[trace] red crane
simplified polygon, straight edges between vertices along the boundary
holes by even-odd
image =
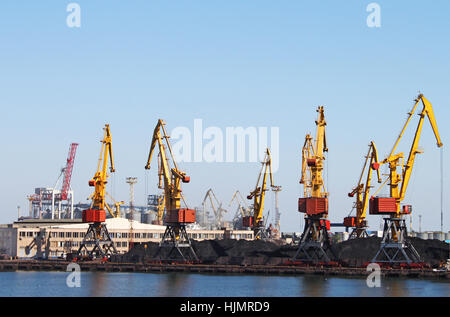
[[[59,199],[63,200],[67,200],[68,196],[68,192],[70,187],[71,178],[73,169],[77,146],[78,146],[78,143],[71,143],[69,150],[66,167],[64,169],[64,177],[61,192],[58,196]]]

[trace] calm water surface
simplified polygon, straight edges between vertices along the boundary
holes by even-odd
[[[70,273],[60,272],[0,272],[0,296],[33,297],[42,296],[141,296],[214,297],[261,297],[342,296],[347,297],[411,296],[428,297],[426,296],[450,297],[450,282],[443,280],[431,280],[391,278],[382,278],[381,288],[368,288],[365,279],[359,278],[347,278],[312,276],[272,276],[250,275],[236,275],[226,274],[222,275],[175,273],[123,273],[81,272],[81,288],[71,288],[67,286],[66,280]]]

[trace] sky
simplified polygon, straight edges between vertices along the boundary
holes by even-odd
[[[116,171],[111,177],[107,189],[116,200],[129,200],[129,188],[125,177],[136,177],[135,202],[144,205],[147,194],[158,193],[156,168],[144,171],[153,130],[159,118],[164,119],[169,133],[178,126],[194,131],[194,119],[201,119],[204,127],[216,127],[223,131],[228,127],[275,127],[279,129],[279,168],[274,174],[274,182],[282,187],[280,194],[281,228],[284,232],[302,231],[304,216],[297,211],[297,201],[304,191],[299,183],[301,152],[306,132],[315,134],[316,106],[324,105],[327,124],[327,144],[329,149],[324,174],[330,200],[329,217],[332,222],[339,222],[350,213],[354,202],[347,195],[357,183],[369,142],[375,140],[381,159],[388,155],[420,90],[432,104],[444,148],[438,149],[429,122],[425,122],[420,144],[424,152],[417,157],[405,202],[413,206],[412,225],[417,231],[421,214],[421,230],[439,230],[441,206],[441,150],[443,155],[443,191],[444,231],[450,231],[449,198],[449,152],[446,148],[450,133],[447,119],[450,115],[449,60],[450,3],[446,0],[424,1],[376,1],[380,9],[380,27],[369,27],[367,6],[374,1],[272,1],[264,0],[124,1],[42,1],[36,2],[11,0],[0,3],[0,110],[0,144],[3,153],[0,158],[0,223],[10,223],[17,218],[17,206],[21,207],[21,215],[28,215],[27,195],[34,193],[34,187],[52,187],[65,163],[70,142],[79,143],[72,179],[76,202],[86,202],[93,189],[87,185],[96,170],[104,124],[110,123]],[[237,207],[227,205],[236,189],[246,196],[255,186],[261,164],[255,162],[181,162],[180,166],[192,179],[182,187],[189,207],[200,206],[207,189],[212,188],[228,210],[225,218],[231,219]],[[416,114],[398,149],[408,154],[418,119]],[[76,2],[80,9],[80,27],[69,27],[67,5]],[[367,216],[371,230],[379,230],[381,217]],[[274,213],[273,192],[266,197],[271,220]]]

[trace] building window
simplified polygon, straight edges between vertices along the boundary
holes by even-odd
[[[22,232],[24,231],[20,232],[20,237],[25,237],[26,232]]]
[[[74,238],[78,238],[79,237],[79,233],[78,232],[74,232],[73,235]]]

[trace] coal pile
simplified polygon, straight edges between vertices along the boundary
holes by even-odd
[[[225,239],[223,240],[216,240],[192,241],[192,246],[200,261],[205,264],[251,265],[276,265],[284,263],[292,258],[298,249],[298,245],[281,245],[268,241],[256,240],[252,241],[242,240]],[[381,238],[375,237],[368,237],[370,238],[348,240],[343,242],[331,245],[332,251],[337,257],[342,264],[350,266],[361,266],[371,261],[378,251],[380,246]],[[421,256],[423,261],[433,266],[437,266],[443,261],[449,258],[449,245],[444,242],[436,240],[424,240],[417,238],[409,238],[409,240]],[[159,243],[149,242],[144,244],[137,244],[128,253],[121,255],[116,255],[111,257],[111,262],[125,262],[131,263],[151,261],[166,257],[170,248],[159,249]],[[179,255],[175,259],[183,259]],[[177,255],[176,250],[171,255]]]
[[[350,266],[361,266],[368,262],[372,261],[372,260],[380,248],[381,238],[375,237],[368,237],[370,238],[354,239],[348,240],[331,246],[341,262]],[[432,266],[437,266],[448,258],[450,257],[449,252],[449,246],[447,243],[437,240],[425,240],[418,238],[409,237],[408,240],[420,255],[422,261]]]
[[[223,240],[216,240],[192,241],[192,246],[196,254],[201,262],[207,264],[253,265],[274,265],[283,263],[293,256],[294,256],[297,248],[296,246],[283,245],[281,246],[275,243],[266,241],[258,240],[253,241],[241,240],[225,239]],[[135,245],[128,253],[121,255],[115,255],[110,258],[112,262],[130,263],[151,261],[166,257],[171,248],[165,248],[159,249],[159,243],[149,242],[148,243]],[[175,250],[172,254],[175,259],[182,259]]]
[[[426,240],[413,237],[415,238],[408,238],[421,257],[423,261],[433,266],[437,266],[443,262],[450,258],[450,245],[445,242],[434,239],[430,240]]]

